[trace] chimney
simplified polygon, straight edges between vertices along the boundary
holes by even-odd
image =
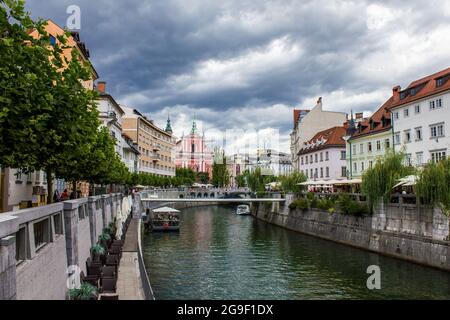
[[[394,102],[399,101],[400,99],[400,95],[401,87],[399,86],[397,86],[393,88],[393,96]]]
[[[102,94],[106,93],[106,82],[102,81],[97,83],[97,91]]]

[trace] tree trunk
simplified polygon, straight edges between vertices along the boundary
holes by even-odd
[[[53,202],[53,186],[52,171],[49,167],[48,169],[47,167],[46,172],[47,178],[46,176],[47,184],[47,189],[48,193],[47,200],[47,204],[52,204]]]
[[[74,193],[73,199],[77,199],[78,198],[77,189],[77,181],[73,181],[72,183],[73,195]]]

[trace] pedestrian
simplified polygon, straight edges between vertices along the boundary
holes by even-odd
[[[60,190],[55,190],[53,197],[54,202],[57,203],[55,202],[59,202],[61,201],[61,197],[59,191]]]
[[[68,191],[69,190],[65,189],[64,190],[60,197],[60,201],[65,201],[69,199]]]

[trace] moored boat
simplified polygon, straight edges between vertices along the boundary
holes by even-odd
[[[237,207],[236,214],[239,215],[250,215],[251,211],[250,213],[250,207],[247,205],[240,205]]]
[[[180,225],[179,211],[173,208],[167,207],[164,207],[152,210],[152,217],[151,221],[152,231],[179,231]]]

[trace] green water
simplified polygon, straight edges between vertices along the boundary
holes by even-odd
[[[327,241],[286,230],[255,219],[250,216],[235,216],[233,207],[202,207],[182,210],[181,217],[182,222],[180,233],[165,234],[151,233],[146,236],[144,242],[144,259],[156,299],[450,299],[450,273],[443,272]],[[369,265],[378,265],[381,269],[381,290],[367,290],[366,281],[369,276],[366,271]]]

